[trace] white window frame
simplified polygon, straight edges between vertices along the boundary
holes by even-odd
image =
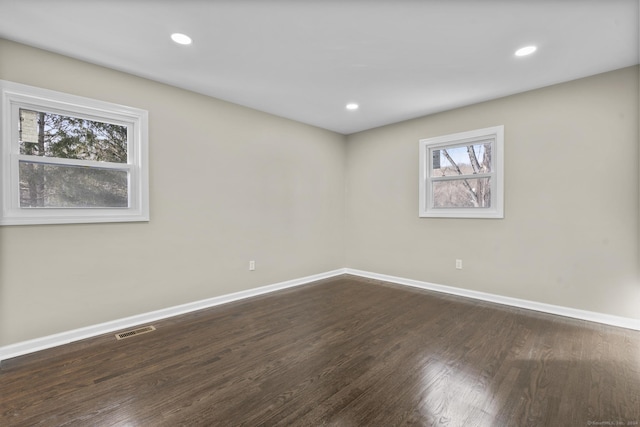
[[[2,170],[0,176],[0,225],[58,224],[149,221],[148,136],[148,112],[144,110],[7,81],[0,80],[1,97],[0,112],[2,127],[0,138],[0,166]],[[49,158],[30,156],[20,154],[19,139],[19,112],[21,108],[37,111],[42,111],[96,121],[126,126],[128,139],[128,163],[116,164],[84,160]],[[95,168],[128,170],[128,208],[20,208],[19,160],[36,161],[40,163],[90,167]]]
[[[504,125],[480,129],[419,140],[420,169],[419,194],[419,217],[457,218],[504,218]],[[433,150],[438,150],[468,145],[474,143],[485,142],[489,139],[492,143],[491,173],[443,177],[432,177],[432,160]],[[487,208],[483,207],[459,208],[435,208],[433,197],[433,183],[445,180],[459,180],[464,178],[472,178],[491,177],[491,206]]]

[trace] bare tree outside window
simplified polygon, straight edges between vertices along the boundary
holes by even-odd
[[[486,174],[491,172],[491,142],[482,144],[471,144],[464,146],[433,150],[432,176],[450,177],[459,176],[471,176],[479,174]],[[433,187],[435,208],[448,208],[452,207],[459,208],[486,208],[491,207],[491,186],[490,177],[477,178],[451,179],[436,182]]]

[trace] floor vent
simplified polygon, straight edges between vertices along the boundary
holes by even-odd
[[[146,326],[137,329],[115,334],[116,338],[119,340],[146,333],[150,332],[155,331],[155,327],[153,326]]]

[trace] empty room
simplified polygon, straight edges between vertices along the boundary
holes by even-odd
[[[491,1],[149,0],[0,0],[0,426],[640,426],[640,4],[639,0]]]

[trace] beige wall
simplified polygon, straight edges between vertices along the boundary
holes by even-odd
[[[352,135],[348,139],[347,155],[346,242],[347,265],[352,268],[546,303],[640,319],[640,283],[638,279],[638,124],[638,67],[633,67]],[[486,127],[505,125],[505,219],[495,220],[418,218],[418,139]],[[464,270],[455,270],[455,258],[463,260]]]
[[[22,83],[146,109],[150,118],[150,223],[24,226],[0,226],[0,346],[163,308],[344,267],[343,238],[345,137],[337,134],[175,88],[6,41],[0,40],[0,78]],[[248,261],[256,260],[257,271],[248,272]]]
[[[638,67],[634,67],[344,137],[340,135],[133,76],[6,41],[0,40],[0,78],[22,83],[147,109],[150,115],[150,177],[151,221],[147,223],[26,226],[0,226],[0,346],[202,299],[345,267],[639,319],[640,285],[638,278],[639,165],[638,138]],[[505,220],[418,218],[418,139],[501,124],[505,124]],[[454,259],[464,259],[464,270],[454,270]],[[248,260],[256,259],[257,271],[248,272]]]

